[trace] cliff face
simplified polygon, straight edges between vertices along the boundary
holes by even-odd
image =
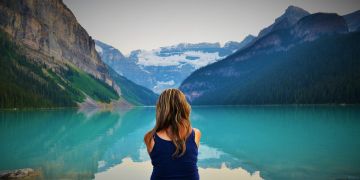
[[[14,1],[0,0],[0,28],[9,34],[15,41],[20,43],[28,48],[27,54],[34,57],[40,54],[51,58],[41,58],[44,63],[51,67],[57,66],[63,63],[70,62],[79,68],[112,86],[113,84],[108,72],[107,68],[98,55],[95,49],[95,44],[93,40],[82,26],[77,21],[75,17],[72,13],[61,0],[24,0]]]

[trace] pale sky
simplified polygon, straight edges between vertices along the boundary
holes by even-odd
[[[257,35],[261,29],[273,23],[276,17],[280,16],[290,4],[303,8],[311,13],[320,12],[333,12],[343,15],[360,9],[360,0],[247,0],[249,1],[241,0],[64,0],[64,2],[73,12],[80,23],[94,39],[97,39],[113,46],[125,54],[137,49],[144,49],[149,50],[164,46],[174,45],[183,42],[191,43],[208,42],[217,42],[224,43],[231,40],[240,41],[249,34]]]

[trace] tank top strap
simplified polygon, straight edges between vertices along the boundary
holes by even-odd
[[[153,136],[155,142],[159,139],[161,138],[157,135],[157,132],[155,132]]]
[[[192,130],[189,136],[190,139],[195,141],[195,132],[193,128],[192,129]]]

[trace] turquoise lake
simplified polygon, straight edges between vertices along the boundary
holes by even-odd
[[[202,137],[199,152],[198,163],[201,179],[355,179],[360,179],[360,106],[229,106],[225,107],[214,106],[212,107],[192,107],[191,117],[192,125],[202,131]],[[134,107],[136,108],[108,111],[68,109],[50,110],[0,110],[0,171],[24,168],[32,168],[40,171],[44,179],[149,179],[152,168],[143,140],[143,134],[155,124],[155,107]]]

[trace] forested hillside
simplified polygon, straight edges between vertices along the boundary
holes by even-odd
[[[231,58],[212,64],[197,71],[184,81],[181,88],[188,96],[192,95],[192,104],[303,104],[344,103],[360,103],[360,32],[347,34],[330,36],[326,36],[314,41],[299,44],[287,51],[281,51],[269,53],[264,53],[253,56],[246,60],[240,61],[235,61]],[[197,94],[196,89],[191,89],[192,84],[207,90],[201,94]],[[232,67],[223,76],[219,76],[221,69]]]
[[[35,62],[23,55],[21,51],[24,47],[17,45],[11,41],[6,33],[0,31],[0,98],[0,108],[10,108],[15,107],[19,108],[26,107],[53,107],[76,106],[76,102],[82,102],[86,95],[101,102],[110,102],[110,99],[119,99],[118,95],[112,87],[77,68],[67,64],[67,69],[63,69],[59,72],[55,72],[43,65]]]

